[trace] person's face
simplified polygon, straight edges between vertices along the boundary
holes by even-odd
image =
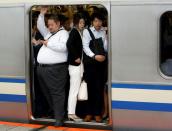
[[[67,20],[64,24],[64,28],[68,31],[72,30],[71,29],[70,22],[70,20]]]
[[[102,22],[103,24],[102,20],[100,20],[97,18],[96,17],[93,21],[93,23],[92,23],[94,27],[96,30],[100,30],[102,26]]]
[[[94,9],[90,7],[88,10],[88,12],[90,16],[94,13]]]
[[[51,33],[52,33],[56,32],[59,28],[60,26],[60,22],[58,21],[57,23],[55,20],[49,19],[48,22],[48,28]]]
[[[84,19],[80,19],[78,27],[79,27],[79,30],[83,30],[85,26],[85,20]]]

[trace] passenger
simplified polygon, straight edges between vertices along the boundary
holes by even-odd
[[[161,65],[161,69],[164,74],[168,76],[172,76],[172,59],[168,59],[163,63]]]
[[[92,6],[88,6],[87,9],[90,16],[90,17],[94,14],[92,13],[97,13],[101,10],[97,7],[95,6],[90,5]]]
[[[85,22],[85,27],[89,27],[91,24],[90,20],[91,22],[90,17],[88,11],[85,9],[83,5],[78,5],[77,8],[77,12],[81,13],[83,15]]]
[[[90,29],[90,33],[88,30],[88,29],[85,29],[83,33],[83,39],[84,59],[84,76],[87,83],[88,89],[88,96],[86,117],[85,117],[84,121],[89,122],[93,119],[93,116],[95,118],[96,122],[102,122],[102,116],[103,100],[104,102],[103,97],[105,84],[107,79],[104,77],[108,75],[105,73],[107,61],[106,52],[107,54],[107,42],[106,33],[103,27],[102,26],[103,19],[102,15],[97,13],[93,13],[92,18],[92,22],[93,26],[89,28]],[[102,44],[103,51],[99,54],[94,50],[98,50],[96,48],[92,49],[89,47],[93,46],[90,44],[94,44],[90,41],[93,41],[92,37],[96,37],[94,38],[100,41],[99,46]],[[91,34],[92,32],[92,36]]]
[[[70,33],[71,29],[72,29],[71,26],[71,21],[68,17],[64,16],[63,21],[63,26],[65,29],[66,30]]]
[[[60,126],[63,124],[63,120],[65,111],[64,112],[65,91],[65,86],[67,79],[68,70],[67,59],[67,50],[66,43],[68,39],[69,35],[67,31],[62,27],[60,26],[60,22],[58,16],[56,15],[52,15],[48,20],[48,29],[45,25],[44,16],[47,12],[48,8],[42,7],[38,18],[37,25],[38,29],[43,36],[45,40],[40,42],[43,44],[43,45],[39,51],[37,59],[39,64],[38,63],[38,68],[37,70],[39,82],[43,92],[44,93],[49,104],[52,109],[53,109],[55,118],[56,119],[55,126]]]
[[[33,52],[33,57],[34,55],[33,64],[33,74],[34,78],[33,76],[34,85],[33,90],[34,90],[34,94],[32,94],[33,98],[33,114],[35,118],[40,118],[44,117],[53,116],[52,114],[49,114],[53,111],[49,111],[48,103],[47,102],[45,98],[44,94],[43,94],[38,81],[37,74],[36,72],[38,63],[37,60],[37,55],[39,51],[40,47],[41,49],[42,44],[40,44],[40,40],[44,39],[43,38],[39,31],[37,29],[36,23],[38,15],[40,15],[37,12],[32,14],[34,15],[33,16],[37,17],[34,19],[33,18],[32,25],[32,36]]]
[[[71,31],[69,37],[67,44],[68,50],[68,58],[69,66],[70,82],[70,86],[68,102],[68,116],[69,120],[76,121],[81,121],[81,120],[75,113],[77,101],[77,97],[79,90],[79,89],[81,82],[81,62],[83,49],[82,44],[82,33],[84,29],[85,23],[83,16],[80,14],[75,14],[73,19],[74,27]]]
[[[109,110],[108,106],[109,108],[108,101],[108,86],[106,83],[104,91],[104,106],[102,118],[104,120],[108,120],[109,116]]]
[[[93,13],[97,13],[100,12],[99,8],[95,6],[89,5],[88,4],[87,8],[86,8],[88,13],[89,19],[88,27],[90,27],[92,25],[91,21],[91,17]]]

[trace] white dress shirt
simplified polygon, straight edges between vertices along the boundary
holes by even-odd
[[[92,57],[95,55],[91,50],[89,47],[90,42],[92,39],[88,31],[88,29],[85,29],[83,32],[83,49],[87,56]],[[103,27],[98,31],[93,27],[90,27],[90,29],[94,35],[96,39],[101,38],[102,38],[104,46],[105,51],[107,51],[107,38],[106,33]]]
[[[66,44],[69,36],[69,34],[65,29],[64,31],[63,27],[60,29],[63,29],[58,31],[60,32],[58,32],[49,39],[48,38],[53,34],[49,32],[49,31],[45,24],[44,17],[43,13],[42,15],[41,13],[38,18],[37,25],[37,27],[40,32],[46,41],[47,39],[48,41],[47,46],[43,45],[39,51],[38,54],[37,59],[38,63],[43,64],[51,64],[62,63],[67,61],[67,54],[68,56]]]

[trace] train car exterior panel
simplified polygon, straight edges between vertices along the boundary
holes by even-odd
[[[113,122],[114,128],[118,129],[120,127],[124,127],[125,129],[146,130],[172,130],[171,124],[172,108],[171,101],[172,103],[171,90],[172,90],[171,79],[164,77],[160,71],[159,58],[159,37],[160,31],[159,27],[160,21],[161,16],[164,12],[172,10],[172,4],[164,2],[157,2],[153,1],[145,2],[135,2],[127,1],[129,2],[112,3],[111,12],[113,12],[111,18],[111,23],[112,30],[111,34],[112,42],[112,96]]]

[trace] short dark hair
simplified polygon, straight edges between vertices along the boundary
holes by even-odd
[[[55,22],[59,22],[60,20],[58,15],[53,15],[55,14],[51,15],[48,19],[49,20],[54,20]]]
[[[85,20],[83,15],[81,13],[77,13],[75,14],[74,14],[73,18],[73,22],[74,26],[78,25],[80,20],[83,19]]]
[[[91,21],[94,21],[96,18],[102,21],[104,20],[104,16],[102,14],[98,13],[93,13],[91,16]]]
[[[60,14],[58,15],[61,25],[62,25],[67,21],[70,19],[64,15]]]
[[[93,8],[94,12],[98,12],[99,10],[99,8],[95,6],[91,6],[89,7],[88,8],[88,9]]]

